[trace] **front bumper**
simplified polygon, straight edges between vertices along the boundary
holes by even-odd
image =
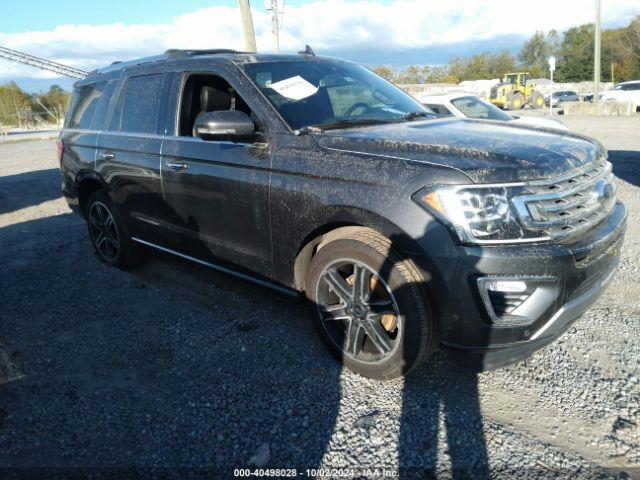
[[[488,370],[516,362],[549,343],[559,336],[595,302],[613,276],[618,263],[626,225],[626,210],[623,204],[617,203],[609,216],[588,233],[569,244],[548,244],[490,247],[456,247],[458,258],[457,267],[447,269],[452,273],[442,278],[448,287],[440,291],[450,292],[434,302],[439,313],[442,342],[451,360],[458,365],[475,370]],[[497,322],[487,307],[487,299],[483,298],[478,287],[478,278],[495,278],[531,279],[540,278],[553,279],[553,298],[527,323]]]

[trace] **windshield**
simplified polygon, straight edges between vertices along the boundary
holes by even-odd
[[[465,97],[462,97],[451,100],[451,103],[465,115],[470,118],[477,119],[487,119],[504,121],[508,121],[513,119],[510,115],[504,112],[494,105],[487,103],[474,96],[469,96]]]
[[[364,67],[346,62],[323,60],[312,61],[302,60],[251,63],[244,66],[245,72],[293,129],[299,129],[305,127],[336,128],[361,125],[407,121],[423,117],[435,117],[435,115],[407,94]]]

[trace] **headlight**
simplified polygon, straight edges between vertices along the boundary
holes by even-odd
[[[478,244],[530,242],[543,241],[550,239],[547,234],[539,230],[532,230],[521,225],[516,216],[514,207],[511,203],[511,199],[523,192],[523,186],[516,184],[499,186],[445,186],[427,187],[414,194],[413,199],[419,204],[440,218],[454,231],[461,242]]]

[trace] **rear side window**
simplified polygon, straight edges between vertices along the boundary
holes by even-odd
[[[90,128],[94,130],[101,130],[103,127],[108,108],[116,86],[117,84],[117,80],[112,80],[107,82],[102,94],[97,103],[92,118],[90,125]]]
[[[97,107],[101,100],[108,82],[98,82],[96,83],[84,85],[75,89],[74,96],[67,126],[67,128],[86,129],[91,128],[92,120]]]
[[[127,78],[122,92],[115,107],[109,129],[113,131],[121,131],[139,133],[156,133],[158,124],[162,97],[162,90],[165,78],[165,74],[154,74]]]

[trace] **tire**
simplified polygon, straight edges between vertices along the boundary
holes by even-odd
[[[354,372],[365,377],[379,379],[389,379],[407,374],[433,353],[438,343],[437,321],[433,314],[424,285],[424,279],[413,261],[402,256],[394,249],[388,239],[373,230],[364,228],[356,230],[321,247],[311,261],[307,279],[307,297],[312,301],[316,328],[323,341],[331,352],[341,363]]]
[[[87,200],[85,211],[85,218],[88,227],[90,240],[98,258],[104,263],[110,266],[126,269],[135,265],[143,259],[141,249],[132,241],[122,216],[107,194],[102,190],[97,190],[91,194]]]
[[[545,103],[544,100],[543,96],[539,92],[534,90],[531,95],[530,98],[530,106],[535,109],[543,108]]]
[[[511,103],[511,109],[516,110],[520,110],[524,105],[523,99],[522,95],[518,92],[518,93],[514,94]]]
[[[512,110],[513,108],[513,106],[512,105],[514,96],[513,93],[509,93],[506,98],[506,100],[503,106],[503,110]]]

